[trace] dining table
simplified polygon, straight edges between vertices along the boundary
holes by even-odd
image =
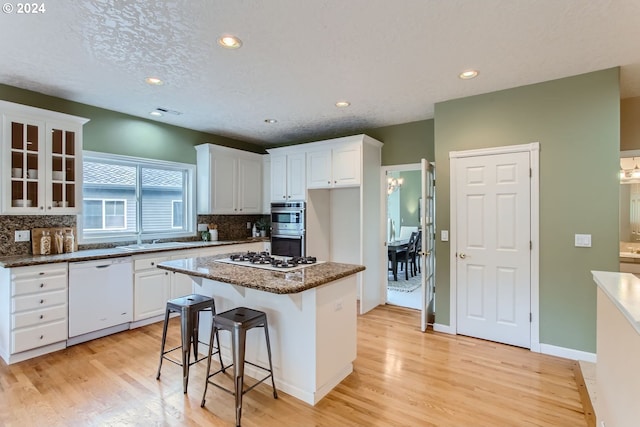
[[[403,239],[401,240],[395,240],[387,242],[388,254],[388,258],[391,263],[391,270],[393,274],[393,280],[397,282],[397,260],[398,254],[404,251],[408,250],[410,239]]]

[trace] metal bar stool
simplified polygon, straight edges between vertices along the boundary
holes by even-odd
[[[197,348],[198,344],[199,314],[203,311],[211,311],[213,318],[216,314],[215,307],[215,303],[213,298],[196,294],[192,294],[167,301],[163,331],[159,365],[156,379],[160,379],[162,363],[164,359],[183,367],[183,393],[187,393],[188,378],[190,366],[205,359],[207,357],[198,358],[198,352]],[[169,319],[171,313],[180,313],[181,319],[181,345],[165,351],[166,338]],[[182,361],[180,362],[166,355],[178,349],[182,349]],[[218,353],[221,366],[222,366],[222,360],[219,348],[219,338],[217,333],[211,335],[211,339],[218,339],[218,345],[215,352]],[[213,341],[209,342],[209,353],[208,358],[210,363]],[[194,361],[190,362],[190,356],[191,346],[193,346]]]
[[[204,407],[208,384],[211,384],[235,396],[236,422],[237,427],[241,426],[242,396],[270,377],[272,384],[274,399],[278,398],[273,375],[270,344],[266,313],[244,307],[239,307],[213,316],[207,366],[207,372],[201,407]],[[256,327],[264,328],[269,364],[269,369],[245,360],[245,353],[246,331]],[[213,337],[219,330],[226,330],[231,332],[232,342],[233,364],[222,368],[214,373],[210,373]],[[244,363],[248,364],[270,373],[247,389],[244,389]],[[234,390],[232,391],[213,382],[212,378],[233,365],[234,379]]]

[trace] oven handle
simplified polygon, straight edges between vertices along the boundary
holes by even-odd
[[[278,238],[291,239],[302,239],[303,237],[303,235],[286,235],[272,234],[272,237]]]

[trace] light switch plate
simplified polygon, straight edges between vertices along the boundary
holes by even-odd
[[[449,240],[449,235],[448,230],[441,230],[441,241],[443,241],[444,242]]]
[[[591,247],[591,235],[589,234],[575,234],[575,247]]]
[[[16,230],[15,233],[15,242],[26,242],[30,241],[30,230]]]
[[[208,225],[206,224],[198,224],[197,227],[197,231],[201,232],[202,231],[207,231],[208,229]]]

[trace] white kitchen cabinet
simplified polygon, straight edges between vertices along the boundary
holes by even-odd
[[[271,200],[275,202],[286,200],[306,200],[306,155],[304,151],[287,152],[281,148],[278,149],[268,150],[271,154]]]
[[[2,116],[2,157],[2,171],[0,178],[2,185],[1,209],[3,214],[48,214],[79,214],[82,204],[82,126],[88,119],[7,102],[0,100],[0,112]]]
[[[361,166],[362,162],[360,144],[356,143],[340,142],[325,145],[309,144],[316,148],[312,148],[307,153],[307,189],[345,187],[360,185]]]
[[[262,159],[261,155],[240,150],[209,144],[197,145],[197,209],[199,214],[260,214],[262,210]]]
[[[8,365],[33,357],[61,349],[66,347],[68,318],[67,275],[67,264],[62,262],[54,264],[0,269],[0,282],[7,285],[0,288],[0,355]]]
[[[165,314],[166,303],[171,297],[171,276],[168,271],[158,269],[156,264],[171,259],[170,252],[162,252],[164,253],[134,256],[133,260],[134,264],[134,314],[133,318],[134,322]]]

